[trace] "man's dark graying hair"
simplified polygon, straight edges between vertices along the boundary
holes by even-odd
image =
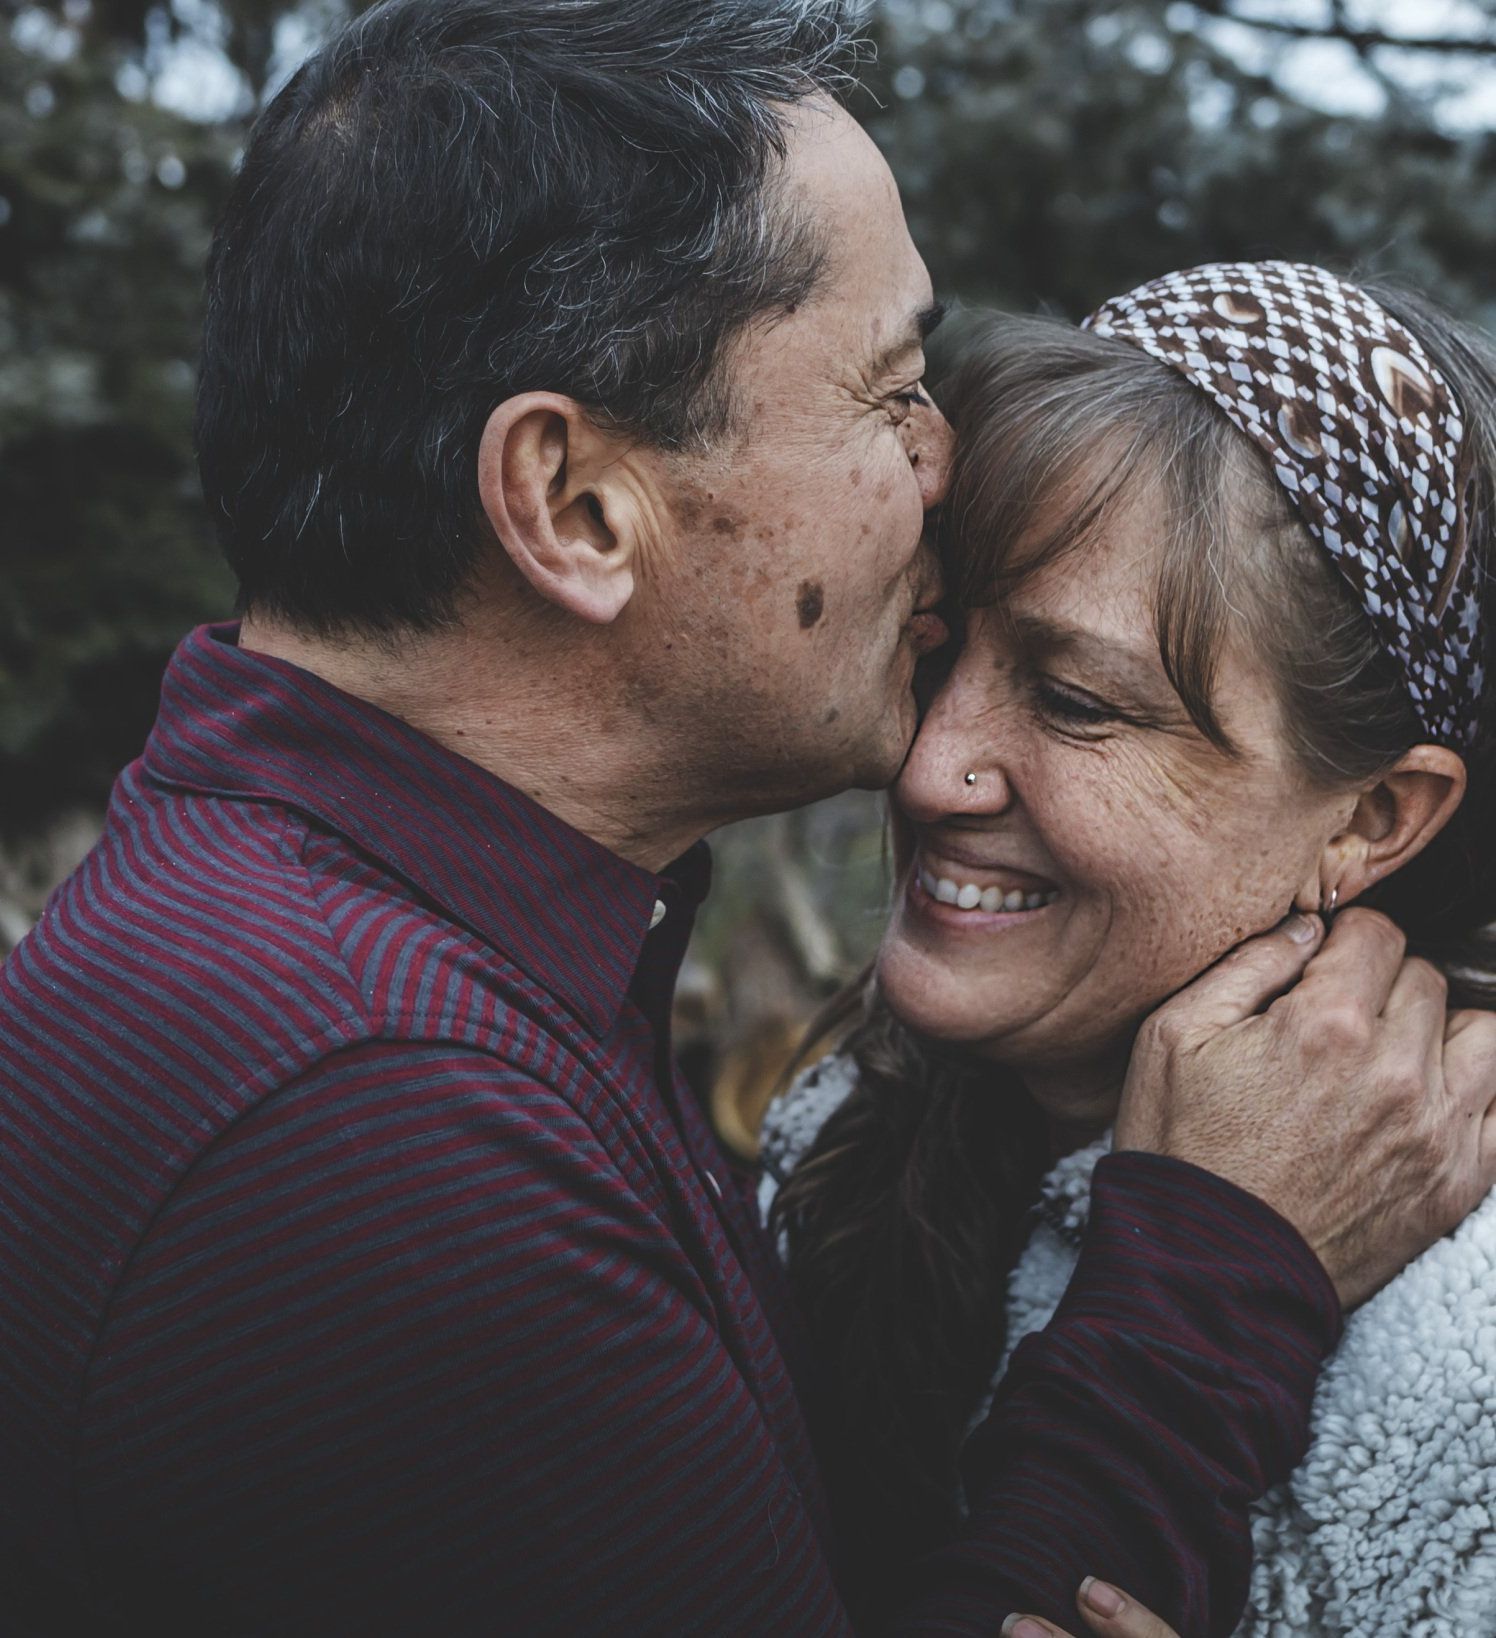
[[[819,232],[777,185],[789,105],[847,89],[860,51],[860,0],[386,0],[350,24],[304,65],[258,120],[211,251],[197,418],[198,451],[206,498],[246,607],[272,612],[314,632],[427,630],[449,619],[490,535],[477,498],[476,451],[490,411],[512,394],[542,389],[576,397],[604,424],[666,450],[703,450],[732,432],[736,407],[726,369],[729,344],[756,315],[801,304],[816,287],[826,255]]]

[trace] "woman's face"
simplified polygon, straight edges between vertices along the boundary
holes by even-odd
[[[1122,510],[1099,547],[1068,554],[1013,595],[1007,622],[987,611],[972,617],[963,649],[925,718],[895,791],[902,879],[878,961],[881,985],[893,1009],[919,1030],[1020,1067],[1091,1065],[1126,1048],[1140,1019],[1237,942],[1276,923],[1294,905],[1317,906],[1322,851],[1355,807],[1355,795],[1318,790],[1297,773],[1267,677],[1247,653],[1226,643],[1214,688],[1218,715],[1241,754],[1233,759],[1196,730],[1166,678],[1153,625],[1156,523],[1147,498]]]

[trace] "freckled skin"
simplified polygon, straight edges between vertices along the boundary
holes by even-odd
[[[711,452],[669,457],[625,621],[639,632],[638,650],[652,659],[669,639],[672,666],[652,679],[652,702],[662,734],[689,751],[691,783],[725,817],[798,804],[838,789],[887,785],[907,753],[916,722],[912,675],[930,628],[910,618],[938,596],[938,567],[923,537],[925,513],[943,497],[951,431],[933,406],[900,401],[925,370],[915,319],[935,299],[929,276],[910,238],[888,166],[852,118],[830,104],[809,103],[794,110],[788,185],[816,213],[832,251],[822,285],[794,311],[754,327],[735,354],[737,393],[752,410],[739,433]],[[716,518],[732,518],[739,527],[719,530]]]
[[[964,859],[1026,871],[1061,888],[1060,899],[1029,923],[970,937],[933,924],[900,894],[878,959],[881,983],[896,1011],[932,1036],[969,1043],[985,1056],[1024,1069],[1074,1069],[1095,1081],[1102,1065],[1120,1063],[1142,1018],[1242,938],[1276,924],[1303,891],[1314,901],[1321,852],[1349,818],[1356,796],[1311,786],[1293,764],[1269,681],[1250,655],[1226,646],[1215,693],[1221,718],[1243,754],[1234,761],[1193,729],[1182,709],[1147,726],[1082,727],[1044,705],[1040,677],[1102,695],[1104,678],[1082,658],[1026,654],[1003,622],[980,610],[970,622],[966,647],[926,716],[895,791],[902,861],[916,844],[930,857],[951,846]],[[1156,522],[1140,504],[1093,553],[1064,560],[1014,594],[1011,610],[1092,630],[1149,655],[1165,698],[1171,698],[1151,623]],[[949,870],[951,879],[982,879],[980,870]],[[963,783],[968,768],[980,772],[975,789]]]
[[[797,595],[796,607],[799,624],[802,630],[809,630],[821,620],[824,609],[824,589],[820,584],[809,581],[801,582]]]

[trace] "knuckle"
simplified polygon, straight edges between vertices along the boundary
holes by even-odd
[[[1385,1042],[1371,1067],[1371,1079],[1391,1106],[1390,1116],[1400,1123],[1404,1140],[1415,1145],[1438,1147],[1444,1142],[1443,1118],[1439,1100],[1430,1096],[1432,1087],[1423,1057],[1405,1041]]]
[[[1447,997],[1449,986],[1447,977],[1436,965],[1424,958],[1416,956],[1405,958],[1405,969],[1432,996]]]
[[[1314,1020],[1315,1034],[1322,1045],[1340,1053],[1364,1053],[1370,1045],[1372,1036],[1372,1021],[1365,1009],[1350,1000],[1335,1000],[1319,1012]]]
[[[1148,1017],[1139,1033],[1139,1046],[1171,1056],[1181,1050],[1185,1044],[1187,1033],[1187,1026],[1181,1010],[1166,1008]]]
[[[1367,906],[1350,906],[1341,913],[1338,919],[1339,926],[1350,928],[1359,937],[1376,941],[1385,949],[1401,954],[1406,949],[1406,939],[1401,929],[1386,915]]]
[[[1428,1085],[1420,1065],[1409,1060],[1389,1067],[1384,1078],[1388,1092],[1398,1105],[1412,1110],[1423,1107],[1427,1103]]]

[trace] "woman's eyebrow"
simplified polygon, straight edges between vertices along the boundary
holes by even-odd
[[[1152,700],[1173,697],[1156,648],[1135,648],[1074,624],[1033,615],[1016,615],[1011,623],[1023,647],[1045,654],[1062,654],[1075,660],[1096,673]]]

